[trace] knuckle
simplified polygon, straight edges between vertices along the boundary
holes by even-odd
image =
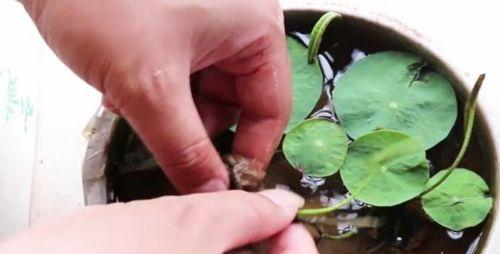
[[[252,20],[254,25],[258,25],[260,30],[264,29],[270,31],[279,31],[283,30],[283,14],[278,0],[267,0],[265,1],[254,1],[234,2],[237,8],[246,10],[240,15],[245,15],[245,18],[242,18],[242,20]]]
[[[211,142],[208,138],[204,138],[186,147],[167,155],[167,159],[163,164],[165,170],[168,176],[181,188],[188,187],[197,187],[215,177],[218,175],[219,164],[217,166],[217,154],[212,146]]]
[[[154,202],[154,206],[158,208],[159,208],[158,211],[163,214],[167,211],[173,210],[183,206],[182,204],[183,200],[181,197],[177,196],[166,196],[154,199],[150,200]],[[134,201],[137,202],[142,202],[140,201]]]
[[[169,197],[164,197],[153,200],[155,208],[153,212],[150,216],[157,218],[163,218],[166,216],[173,219],[170,221],[158,221],[158,223],[167,223],[169,227],[173,227],[178,229],[176,233],[182,235],[189,234],[193,234],[192,230],[188,227],[184,226],[187,221],[193,225],[204,226],[206,218],[206,212],[200,207],[199,202],[194,202],[197,201],[191,198],[172,196],[167,196]]]
[[[208,138],[204,138],[186,147],[179,150],[170,155],[169,154],[170,160],[167,161],[166,166],[170,168],[179,168],[183,169],[192,168],[198,167],[205,164],[210,160],[211,156],[211,152],[210,145],[211,147],[211,142]]]
[[[114,106],[121,110],[127,117],[133,117],[143,115],[145,110],[152,112],[153,111],[160,108],[167,108],[171,109],[175,107],[172,101],[164,98],[175,98],[181,96],[185,91],[181,85],[183,81],[178,78],[174,78],[173,75],[169,75],[161,66],[144,70],[139,70],[131,72],[131,66],[121,66],[117,67],[113,64],[114,68],[104,68],[107,70],[104,76],[103,88],[102,93],[114,101]]]
[[[97,76],[102,76],[102,78],[98,78],[93,82],[95,87],[103,93],[104,97],[114,104],[115,107],[120,109],[124,108],[124,109],[128,108],[126,106],[133,103],[126,103],[136,99],[136,97],[141,94],[140,86],[141,82],[124,71],[115,69],[107,68],[102,68],[102,73]],[[87,73],[91,73],[89,70]]]
[[[160,208],[159,210],[161,214],[169,214],[175,217],[179,217],[179,222],[181,223],[186,221],[190,221],[194,223],[199,221],[203,214],[199,207],[197,203],[188,200],[177,197],[172,198],[169,197],[159,200],[160,204]]]
[[[273,30],[273,32],[284,32],[284,19],[283,12],[280,6],[280,4],[278,0],[268,0],[267,2],[268,6],[267,10],[268,12],[268,18],[269,16],[268,22],[270,26]]]

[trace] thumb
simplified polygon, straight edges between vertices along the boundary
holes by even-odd
[[[314,241],[311,235],[303,225],[297,224],[293,224],[273,237],[268,243],[268,253],[273,254],[317,254],[318,252]]]
[[[291,224],[298,210],[304,203],[303,198],[294,193],[282,190],[275,189],[273,190],[267,190],[257,193],[251,193],[240,191],[230,191],[208,194],[199,194],[191,196],[191,202],[195,202],[196,207],[202,207],[206,217],[201,224],[204,232],[204,240],[207,244],[213,246],[222,253],[242,246],[269,238],[281,231]]]

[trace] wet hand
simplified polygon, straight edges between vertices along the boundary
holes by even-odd
[[[82,78],[103,93],[104,104],[125,117],[145,142],[175,186],[183,193],[214,191],[228,188],[228,177],[225,168],[209,138],[237,122],[238,126],[232,152],[250,158],[253,170],[264,170],[280,139],[289,115],[291,101],[289,64],[284,34],[282,13],[276,0],[250,1],[218,0],[188,0],[182,1],[144,0],[25,0],[24,4],[47,43],[66,64]]]
[[[239,191],[230,191],[214,193],[196,194],[180,197],[167,197],[145,201],[137,201],[124,204],[115,204],[104,206],[87,207],[57,221],[41,223],[24,233],[0,244],[0,253],[57,253],[119,253],[123,254],[148,253],[169,253],[186,254],[197,253],[217,254],[226,252],[254,242],[265,240],[265,253],[276,254],[312,254],[317,253],[314,242],[308,232],[300,224],[290,224],[294,218],[298,208],[303,205],[304,200],[295,194],[281,190],[269,190],[259,193],[250,193]],[[243,252],[249,254],[254,252]]]

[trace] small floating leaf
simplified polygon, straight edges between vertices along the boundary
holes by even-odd
[[[351,137],[357,138],[375,129],[392,129],[406,133],[422,142],[425,150],[437,144],[447,136],[453,126],[457,116],[457,104],[454,91],[450,83],[438,73],[431,71],[422,71],[426,64],[422,58],[405,52],[388,51],[370,55],[354,64],[339,81],[334,92],[334,107],[341,123]]]
[[[419,141],[405,134],[396,131],[388,130],[378,130],[360,137],[352,143],[348,150],[348,154],[344,163],[340,170],[341,177],[344,184],[349,191],[356,199],[368,204],[376,206],[391,206],[399,204],[418,196],[424,189],[429,176],[429,171],[425,156],[425,151]]]
[[[327,12],[320,18],[313,28],[312,33],[311,31],[311,36],[308,54],[308,62],[310,63],[314,63],[318,54],[318,51],[323,38],[323,35],[325,31],[328,26],[334,19],[342,17],[341,16],[341,15],[335,12]]]
[[[458,231],[466,228],[475,226],[484,220],[492,207],[493,199],[487,195],[489,189],[485,181],[477,174],[467,169],[456,168],[445,181],[430,192],[426,194],[422,197],[423,208],[430,217],[439,224],[452,230]],[[427,185],[430,186],[443,177],[448,170],[443,170],[431,178]]]
[[[310,119],[303,122],[290,131],[285,137],[283,144],[283,151],[286,158],[292,166],[307,175],[317,177],[325,177],[336,173],[342,164],[347,154],[348,142],[347,136],[342,127],[331,121],[324,119]]]
[[[287,41],[289,56],[291,61],[292,69],[292,110],[290,119],[285,131],[286,133],[301,122],[311,113],[320,97],[322,91],[323,81],[323,75],[319,65],[316,63],[312,64],[308,64],[307,57],[308,52],[306,47],[298,41],[291,37],[287,37]]]

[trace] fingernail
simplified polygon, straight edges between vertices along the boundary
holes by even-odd
[[[278,189],[271,189],[258,192],[262,195],[266,197],[279,206],[290,216],[295,216],[299,208],[303,206],[305,202],[304,198],[303,198],[297,194],[290,191]]]
[[[192,190],[194,191],[191,192],[195,193],[212,192],[223,191],[228,189],[228,183],[222,179],[218,178],[214,178],[205,183],[198,187]]]

